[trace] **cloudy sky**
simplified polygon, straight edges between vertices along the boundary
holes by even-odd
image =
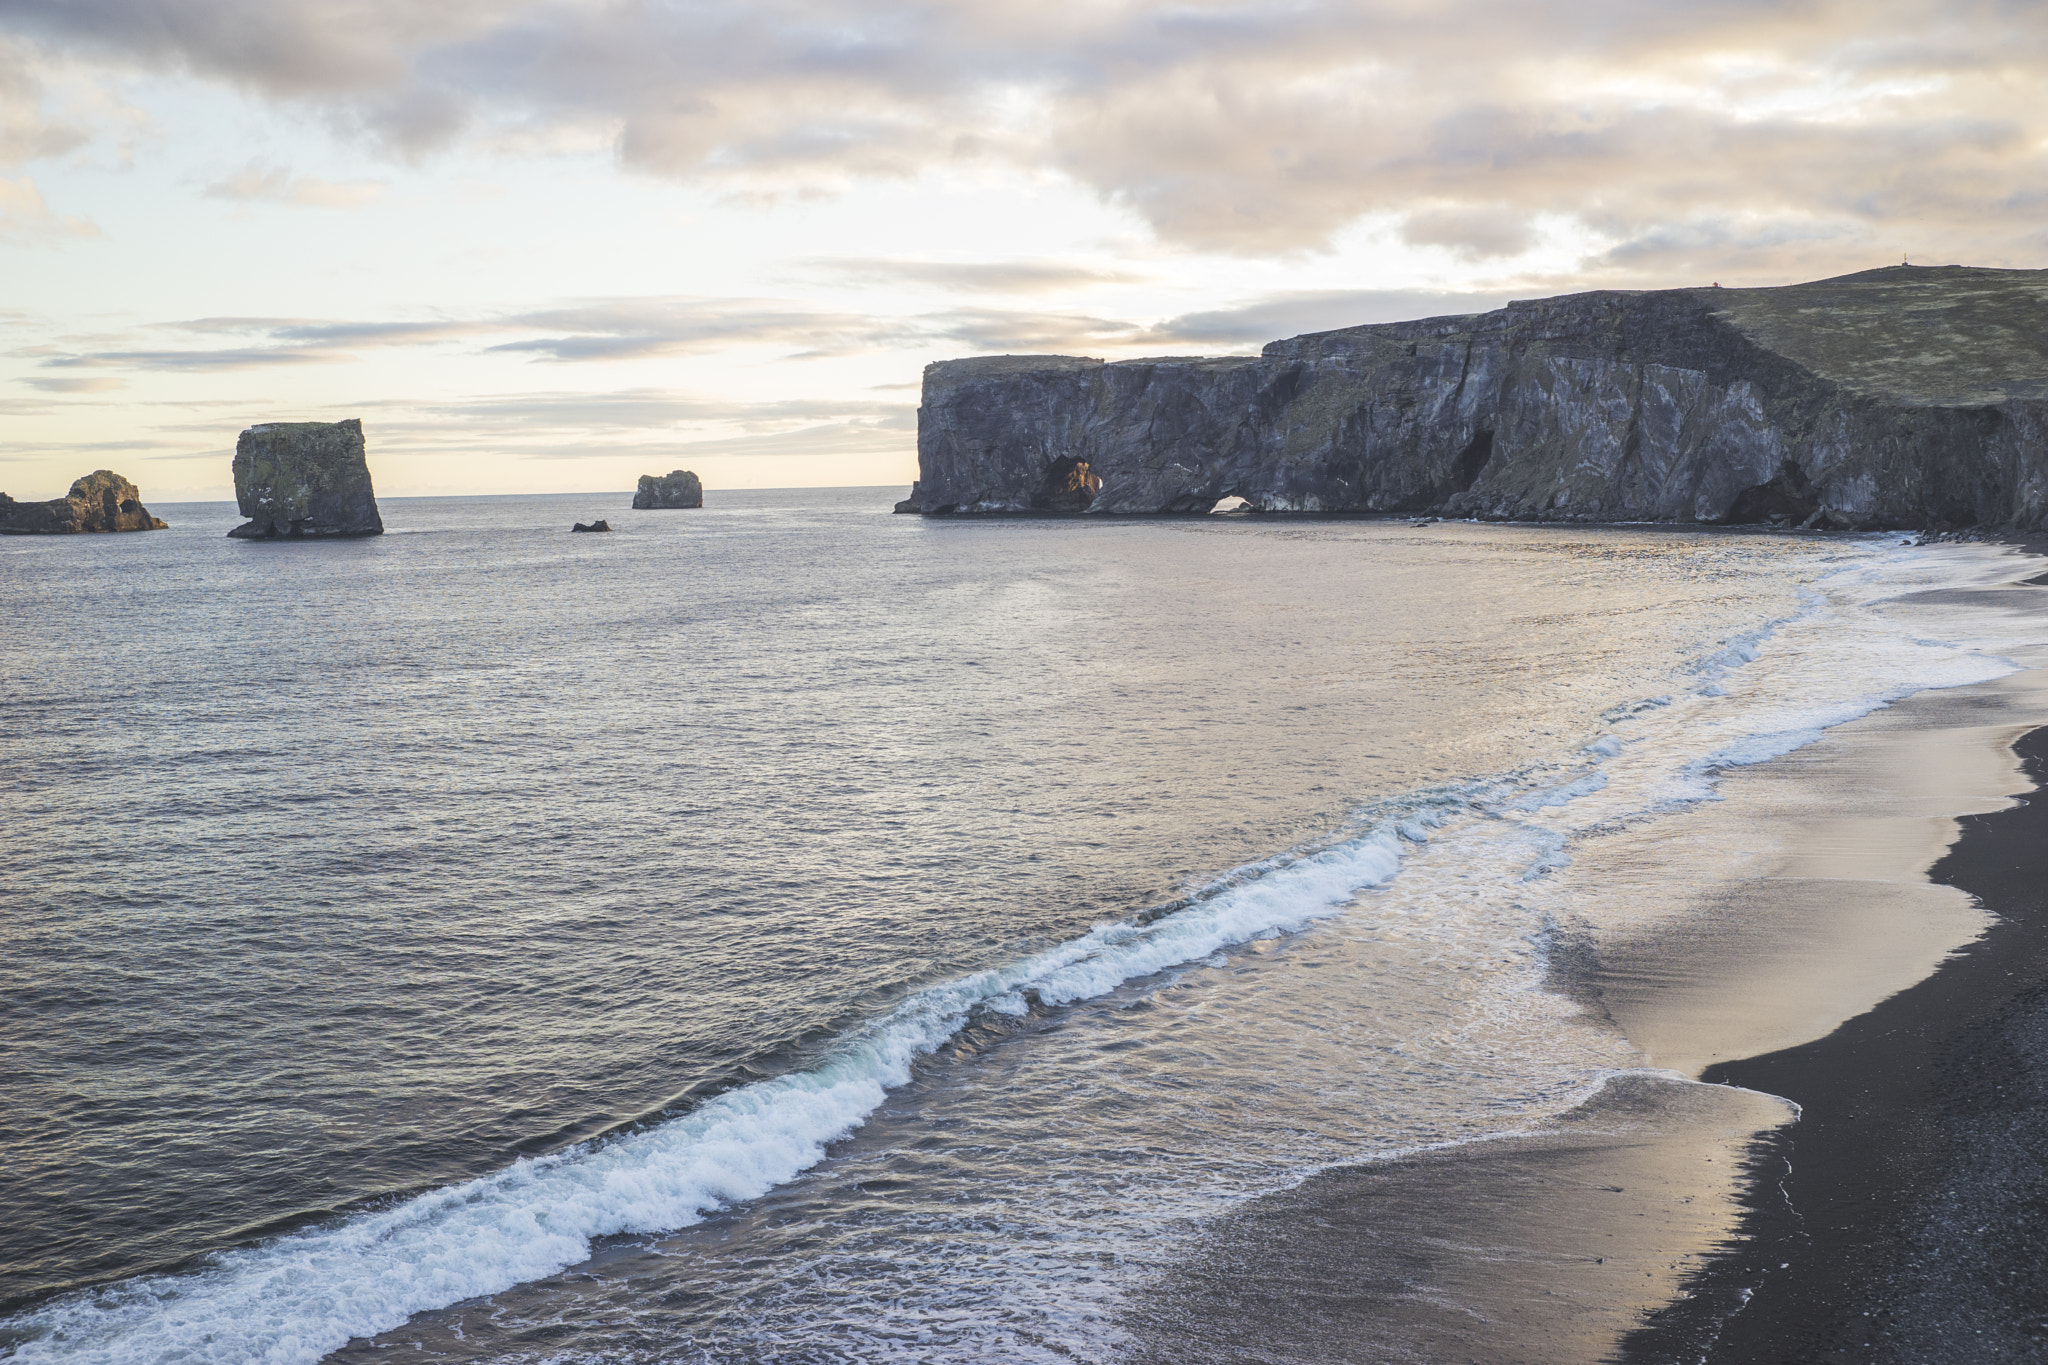
[[[714,487],[908,483],[919,370],[930,360],[979,352],[1223,353],[1318,327],[1483,308],[1577,288],[1780,283],[1912,260],[2034,267],[2048,260],[2048,6],[1968,0],[1350,0],[0,0],[0,490],[42,499],[96,466],[127,473],[152,501],[227,497],[234,433],[254,421],[364,419],[380,494],[624,489],[640,473],[689,466]]]

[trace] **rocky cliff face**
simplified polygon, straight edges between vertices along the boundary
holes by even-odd
[[[65,498],[23,504],[0,492],[0,534],[60,534],[168,529],[166,523],[150,514],[140,501],[138,488],[128,480],[108,470],[100,470],[75,481]]]
[[[2048,518],[2048,271],[1897,267],[1787,288],[1596,292],[1514,304],[1493,313],[1351,328],[1272,343],[1257,357],[1102,361],[1065,357],[983,357],[928,366],[919,423],[919,508],[925,513],[1200,513],[1233,496],[1265,512],[1418,512],[1503,519],[1771,523],[1862,529],[2007,525],[2039,529]]]
[[[229,532],[230,537],[254,539],[358,537],[383,534],[383,528],[366,463],[364,440],[359,418],[335,423],[273,423],[254,426],[240,433],[232,467],[240,512],[251,520]]]
[[[640,476],[632,504],[635,509],[677,509],[702,507],[703,498],[702,485],[697,475],[688,470],[677,470],[664,477],[648,475]]]

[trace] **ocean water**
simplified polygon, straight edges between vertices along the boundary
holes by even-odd
[[[715,493],[701,512],[622,512],[623,496],[385,500],[382,539],[306,545],[227,542],[231,506],[163,507],[164,534],[0,541],[4,844],[0,842],[0,1354],[24,1361],[605,1360],[1047,1360],[1114,1356],[1129,1302],[1222,1211],[1331,1165],[1528,1130],[1641,1064],[1626,1040],[1547,987],[1558,897],[1541,889],[1586,832],[1711,800],[1718,769],[1768,759],[1897,697],[2010,672],[1981,620],[1947,640],[1885,613],[1887,599],[1997,575],[1993,557],[1872,538],[1270,519],[930,521],[888,514],[890,490]],[[565,534],[602,514],[611,536]]]

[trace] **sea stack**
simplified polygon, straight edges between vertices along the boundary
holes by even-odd
[[[0,534],[67,534],[167,529],[167,523],[151,515],[139,500],[139,490],[129,480],[109,470],[98,470],[73,482],[67,496],[42,502],[19,502],[0,492]]]
[[[384,533],[366,463],[360,419],[333,423],[268,423],[241,432],[232,465],[240,513],[252,520],[228,533],[231,537],[250,539],[359,537]]]
[[[1645,521],[1870,530],[2048,526],[2048,271],[1900,266],[1785,287],[1602,291],[1513,303],[1495,312],[1355,327],[1272,342],[1257,356],[1104,361],[1060,356],[983,356],[927,366],[919,415],[917,508],[925,514],[1193,514],[1240,496],[1254,513],[1397,513],[1533,521]]]
[[[634,509],[672,509],[701,508],[703,501],[702,483],[694,472],[685,470],[677,470],[664,477],[641,475],[632,503]]]

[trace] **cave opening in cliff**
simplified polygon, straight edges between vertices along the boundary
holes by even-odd
[[[1735,500],[1723,520],[1729,524],[1799,524],[1812,515],[1817,507],[1817,496],[1809,481],[1795,463],[1786,460],[1776,476],[1767,482],[1747,488]]]
[[[1470,490],[1493,455],[1494,431],[1485,428],[1477,433],[1455,459],[1452,484],[1457,492]]]
[[[1065,456],[1053,462],[1046,471],[1038,496],[1033,499],[1033,506],[1040,510],[1059,512],[1084,512],[1099,492],[1102,479],[1092,471],[1086,460]]]

